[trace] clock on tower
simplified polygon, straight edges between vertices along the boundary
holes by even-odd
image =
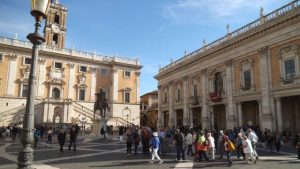
[[[67,8],[66,8],[60,4],[58,0],[54,0],[56,1],[52,1],[50,8],[48,12],[47,18],[45,24],[45,33],[46,45],[60,48],[64,48],[65,46],[66,25]]]

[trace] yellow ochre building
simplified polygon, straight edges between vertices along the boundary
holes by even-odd
[[[35,124],[48,123],[54,123],[58,124],[65,123],[90,124],[92,123],[95,95],[101,89],[104,91],[109,103],[110,111],[107,115],[109,119],[108,123],[112,125],[125,125],[129,123],[140,124],[140,71],[142,67],[138,59],[123,58],[115,56],[105,56],[92,53],[82,52],[71,49],[64,49],[67,29],[66,24],[68,9],[55,1],[51,5],[45,24],[44,30],[46,43],[40,47],[37,69],[37,82],[35,108]],[[25,110],[26,98],[28,91],[28,81],[31,62],[32,46],[30,42],[2,37],[0,37],[0,125],[6,126],[21,122]]]

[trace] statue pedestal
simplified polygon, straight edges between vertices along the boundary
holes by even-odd
[[[103,126],[105,131],[106,131],[107,123],[108,120],[103,118],[99,118],[101,119],[94,119],[93,122],[93,134],[97,137],[99,137],[101,128]]]

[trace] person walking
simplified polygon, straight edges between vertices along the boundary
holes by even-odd
[[[243,138],[242,133],[238,133],[237,135],[236,142],[237,159],[240,159],[241,154],[242,155],[244,160],[245,160],[245,156],[243,150]]]
[[[181,160],[179,159],[182,158],[182,160],[185,160],[185,155],[183,145],[184,141],[184,137],[182,133],[181,134],[180,129],[177,129],[173,139],[173,143],[176,147],[177,152],[177,156],[176,160],[177,162]],[[181,157],[180,155],[181,153]]]
[[[203,157],[204,158],[207,160],[205,161],[209,161],[209,158],[208,158],[206,153],[208,149],[208,143],[202,131],[200,131],[197,138],[197,145],[198,157],[198,161],[201,162]]]
[[[34,131],[34,147],[37,147],[38,139],[40,136],[40,130],[37,128],[35,128]]]
[[[192,151],[193,147],[193,140],[192,131],[190,130],[187,135],[186,140],[187,148],[188,146],[187,155],[189,155],[194,156],[193,149]]]
[[[139,145],[140,141],[140,137],[138,133],[138,130],[136,130],[133,135],[134,145],[134,154],[137,155],[137,149]]]
[[[160,161],[159,164],[162,164],[163,163],[163,159],[162,161],[158,154],[158,150],[160,146],[160,142],[158,137],[158,133],[156,132],[154,132],[153,135],[153,137],[150,144],[150,148],[152,149],[152,157],[150,161],[150,163],[154,163],[154,159],[156,158]]]
[[[104,126],[102,126],[100,132],[104,139],[106,138],[106,132],[104,128]]]
[[[123,140],[123,132],[124,134],[123,130],[123,126],[120,126],[119,129],[119,134],[120,142],[124,141]]]
[[[52,143],[52,139],[53,133],[52,128],[50,128],[47,133],[48,134],[47,139],[48,137],[47,144],[51,144]]]
[[[230,167],[232,164],[232,159],[231,154],[233,150],[232,143],[229,139],[227,135],[224,135],[224,150],[227,156],[228,166]]]
[[[253,154],[256,158],[257,159],[258,159],[258,155],[256,151],[256,146],[258,142],[258,137],[253,130],[254,129],[249,128],[249,133],[248,137],[252,145],[253,150]]]
[[[59,133],[57,137],[59,145],[60,145],[60,152],[64,153],[63,152],[63,147],[65,143],[66,137],[66,133],[64,129],[62,128],[61,128]]]
[[[253,150],[252,145],[250,141],[246,135],[245,135],[241,138],[243,138],[242,144],[244,155],[245,153],[245,160],[247,164],[250,164],[249,160],[249,156],[250,158],[254,165],[255,163],[256,165],[256,160],[254,156],[253,155]]]
[[[283,145],[283,140],[281,134],[278,132],[277,132],[275,137],[274,140],[277,154],[278,153],[279,153],[282,143]]]
[[[69,149],[68,149],[70,152],[72,145],[74,149],[72,150],[76,151],[76,139],[77,135],[76,132],[77,134],[75,126],[72,126],[71,130],[69,134],[70,134],[70,138]]]
[[[131,154],[132,144],[132,136],[131,129],[128,127],[126,131],[126,137],[127,151],[127,155],[131,155],[132,153]]]
[[[214,138],[213,138],[211,133],[207,133],[208,146],[208,150],[211,156],[211,159],[214,160],[215,160],[215,142]]]
[[[223,158],[224,150],[224,135],[223,130],[220,130],[218,140],[219,146],[220,156],[221,160]]]

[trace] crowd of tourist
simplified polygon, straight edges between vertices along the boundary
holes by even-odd
[[[233,153],[236,154],[238,160],[243,160],[248,164],[256,164],[256,161],[259,157],[256,151],[257,145],[260,144],[265,149],[272,151],[280,152],[280,149],[283,144],[288,144],[292,143],[291,137],[291,133],[287,132],[280,133],[271,131],[270,129],[265,129],[262,133],[257,126],[253,126],[235,127],[234,129],[230,129],[226,131],[219,130],[219,131],[203,129],[203,130],[198,126],[191,127],[189,126],[183,126],[176,128],[175,127],[169,128],[159,128],[159,129],[147,127],[129,126],[130,127],[122,126],[119,129],[119,135],[120,141],[123,141],[123,136],[126,140],[127,150],[127,155],[137,155],[137,148],[141,141],[142,151],[143,154],[149,154],[152,152],[151,164],[152,164],[155,156],[162,164],[162,161],[158,155],[159,154],[163,155],[171,152],[171,146],[174,146],[176,150],[176,161],[185,160],[186,155],[194,157],[195,161],[200,162],[203,160],[210,161],[215,161],[217,151],[221,159],[225,156],[228,162],[228,166],[232,166],[232,157]],[[295,145],[298,152],[298,156],[300,157],[300,144],[299,135],[295,137],[293,144]],[[134,144],[134,153],[130,152]],[[155,148],[159,145],[158,149]],[[157,139],[154,142],[153,139]]]

